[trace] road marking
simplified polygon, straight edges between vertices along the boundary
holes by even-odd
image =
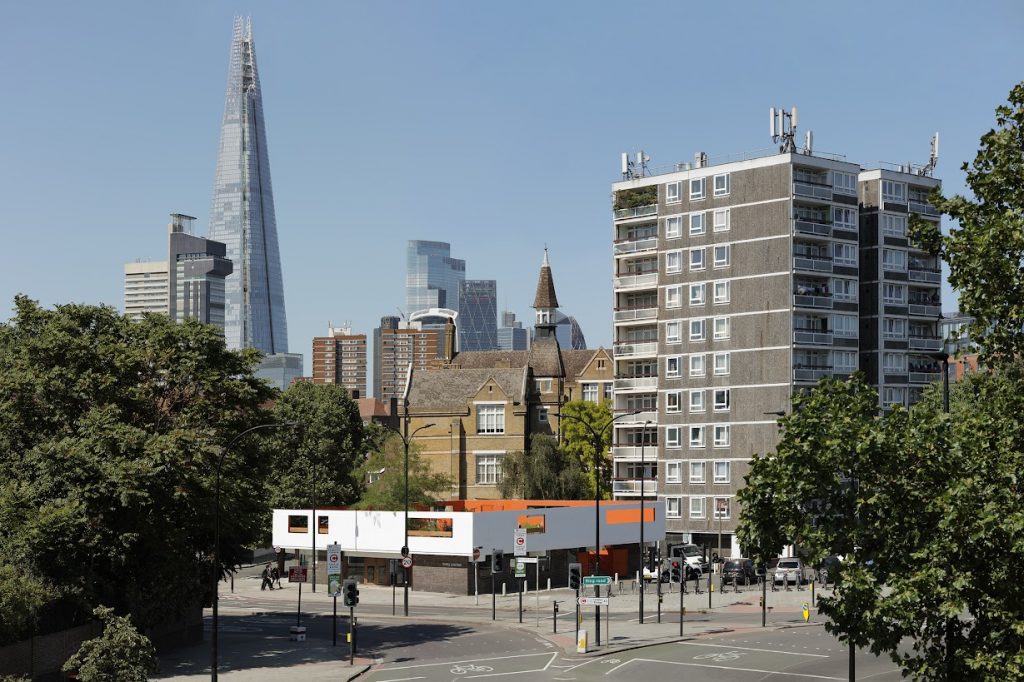
[[[605,673],[608,675],[625,665],[634,662],[648,662],[690,667],[696,667],[718,669],[735,671],[760,673],[770,675],[778,675],[794,677],[828,680],[834,680],[842,682],[848,678],[842,677],[831,677],[818,675],[794,673],[770,670],[744,668],[704,664],[680,662],[657,660],[658,659],[635,658],[620,665]]]
[[[527,674],[528,673],[546,672],[550,666],[556,659],[558,655],[557,653],[552,653],[548,662],[544,667],[539,669],[522,670],[494,673],[487,673],[475,675],[468,675],[465,679],[503,676]]]
[[[388,680],[381,680],[378,682],[407,682],[412,680],[425,679],[425,676],[419,676],[415,677],[399,678],[395,678]]]
[[[792,655],[825,658],[830,657],[826,655],[805,653],[790,651],[754,648],[746,647],[736,647],[724,645],[699,643],[693,642],[677,642],[681,645],[711,647],[752,651],[767,653],[778,653]]]
[[[481,659],[469,659],[453,661],[422,664],[403,666],[395,666],[382,669],[385,671],[419,668],[425,667],[448,666],[464,663],[482,662],[509,659],[553,655],[546,652],[540,652],[538,653],[524,654],[485,658]]]

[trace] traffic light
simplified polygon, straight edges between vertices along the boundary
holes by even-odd
[[[654,573],[656,564],[656,547],[648,547],[648,553],[647,568],[650,573]]]
[[[357,583],[355,580],[349,579],[344,581],[342,590],[343,594],[343,602],[346,607],[355,607],[359,601],[359,593]]]
[[[493,550],[492,557],[492,574],[497,574],[504,573],[504,566],[503,551]]]
[[[570,563],[568,567],[568,580],[569,588],[576,590],[580,589],[581,583],[581,563]]]
[[[682,574],[681,567],[679,561],[672,561],[671,566],[671,576],[670,578],[671,582],[680,583],[682,582]]]

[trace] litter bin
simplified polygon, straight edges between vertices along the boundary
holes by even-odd
[[[306,641],[306,626],[290,626],[290,640],[293,641],[302,642]]]

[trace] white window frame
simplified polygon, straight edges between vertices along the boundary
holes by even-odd
[[[852,230],[857,230],[858,213],[856,208],[837,206],[833,206],[832,214],[833,222],[833,227],[837,227],[841,229]]]
[[[682,497],[678,496],[665,496],[665,514],[666,518],[682,518],[681,510],[682,502]]]
[[[696,212],[689,215],[689,237],[704,235],[706,232],[705,212]]]
[[[689,434],[688,443],[690,448],[704,448],[706,445],[706,427],[702,425],[690,425],[688,433]]]
[[[903,215],[888,213],[882,213],[882,235],[900,238],[906,238],[907,234],[907,217]]]
[[[713,178],[713,196],[717,197],[728,196],[730,192],[730,174],[727,173],[715,175]]]
[[[731,320],[727,317],[715,317],[713,320],[713,337],[715,341],[729,339],[731,334]]]
[[[729,497],[718,496],[713,498],[713,516],[714,520],[729,520],[731,517],[731,498]],[[721,506],[723,509],[719,510]]]
[[[719,269],[727,267],[731,264],[731,247],[728,243],[724,245],[715,245],[713,248],[713,266],[715,269]]]
[[[681,238],[682,234],[682,215],[668,216],[665,221],[666,227],[666,239],[674,239]]]
[[[855,174],[838,171],[833,171],[833,191],[837,193],[857,196],[857,177]]]
[[[666,274],[682,273],[682,250],[666,251],[665,270]]]
[[[689,356],[688,368],[690,377],[704,377],[706,373],[706,359],[704,354],[693,354]]]
[[[907,389],[903,387],[884,387],[883,394],[883,405],[887,407],[894,405],[906,406]]]
[[[667,414],[676,413],[680,413],[682,410],[682,391],[679,390],[665,392],[665,411]]]
[[[689,342],[696,342],[706,340],[706,318],[697,318],[689,320]]]
[[[537,410],[536,414],[537,422],[541,424],[545,424],[549,423],[549,411],[548,407],[544,406],[537,406]]]
[[[730,447],[731,441],[731,425],[727,424],[715,424],[713,431],[713,447],[718,448],[726,448]]]
[[[907,272],[907,251],[901,249],[889,248],[887,247],[882,249],[882,268],[885,271],[900,272]]]
[[[716,484],[727,484],[731,482],[731,462],[727,460],[718,460],[713,462],[713,482]],[[724,468],[724,474],[720,474],[719,469],[720,467]]]
[[[842,278],[832,278],[832,285],[833,299],[839,301],[856,302],[858,299],[858,283],[856,279]]]
[[[893,305],[907,305],[907,285],[900,283],[883,282],[883,303]]]
[[[689,519],[706,519],[706,497],[692,496],[689,499]]]
[[[706,255],[704,247],[697,247],[699,248],[694,248],[689,251],[689,271],[703,271],[706,267]],[[695,256],[698,262],[695,262]]]
[[[857,370],[857,351],[833,350],[833,370],[838,373],[851,373]],[[847,358],[852,358],[852,363],[839,362],[838,357]]]
[[[900,340],[905,340],[907,337],[907,322],[905,318],[883,317],[882,329],[883,333],[883,339]]]
[[[857,246],[854,244],[850,244],[842,242],[835,242],[833,245],[833,262],[835,265],[848,266],[857,266]]]
[[[665,374],[666,378],[677,378],[681,377],[681,356],[676,355],[674,356],[670,356],[666,358],[666,365]]]
[[[713,362],[713,374],[716,376],[728,376],[731,372],[731,361],[730,352],[727,351],[723,352],[718,352],[714,353]]]
[[[882,195],[883,201],[889,201],[901,203],[907,203],[907,187],[906,183],[892,180],[886,180],[882,179]]]
[[[682,342],[681,335],[681,322],[677,321],[666,322],[666,344],[677,344]]]
[[[665,307],[670,309],[675,308],[680,308],[682,304],[681,300],[682,286],[680,285],[671,286],[665,287]]]
[[[713,282],[713,301],[715,305],[726,304],[730,302],[731,290],[731,282],[727,280],[721,280]]]
[[[482,402],[480,403],[475,403],[476,415],[476,434],[505,434],[505,419],[506,405],[502,402]],[[487,427],[487,421],[489,417],[495,417],[493,428],[486,428],[482,430],[481,426]],[[484,408],[487,408],[487,416],[485,416]]]
[[[689,197],[690,201],[702,200],[706,198],[706,177],[699,178],[692,178],[689,182]]]
[[[677,426],[665,426],[665,436],[666,448],[674,449],[678,449],[682,447],[681,442],[681,427]]]
[[[689,462],[688,469],[688,482],[691,484],[706,484],[706,479],[707,465],[706,461],[700,460],[693,460]]]
[[[731,390],[726,388],[727,389],[713,389],[713,410],[716,412],[728,412],[731,408]]]
[[[599,402],[599,384],[592,382],[586,382],[581,384],[581,395],[583,401],[595,403]]]
[[[689,413],[702,413],[706,411],[705,398],[705,391],[701,389],[699,390],[689,390]]]
[[[665,474],[665,483],[682,483],[682,460],[674,460],[672,461],[666,461]]]
[[[858,338],[858,316],[854,315],[841,314],[835,313],[832,317],[832,329],[834,337],[851,338]]]
[[[696,284],[691,284],[689,288],[689,306],[701,306],[706,304],[706,286],[703,282]]]
[[[903,353],[883,352],[883,372],[891,374],[902,374],[907,373],[907,355]],[[894,359],[898,362],[893,363]]]
[[[495,486],[499,484],[503,477],[503,460],[506,455],[505,451],[474,451],[474,465],[475,485],[484,486]],[[485,466],[485,476],[481,477],[481,465]],[[493,467],[492,471],[493,475],[488,475],[487,466]],[[490,459],[494,462],[485,462],[484,459]]]
[[[681,183],[677,181],[678,182],[670,182],[665,184],[665,190],[666,204],[681,203]]]
[[[731,216],[730,215],[730,209],[725,208],[723,209],[715,209],[713,213],[713,232],[724,232],[730,229]]]

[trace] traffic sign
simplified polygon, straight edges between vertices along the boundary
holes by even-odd
[[[402,558],[401,562],[403,567],[407,569],[412,567],[413,563],[413,560],[411,556],[407,556]]]
[[[526,562],[521,559],[517,559],[515,564],[515,568],[514,577],[519,578],[526,578]]]
[[[474,561],[478,561],[480,557],[481,552],[479,547],[474,547],[472,556],[473,560]]]
[[[610,576],[587,576],[583,578],[583,584],[588,586],[593,585],[597,585],[606,586],[611,584],[612,580]]]
[[[578,604],[581,606],[609,606],[609,597],[578,597]]]
[[[527,552],[527,529],[523,528],[516,528],[514,531],[514,556],[518,557],[521,556],[526,556]]]
[[[327,561],[327,574],[341,574],[341,549],[339,544],[331,544],[326,547]]]
[[[307,582],[307,573],[308,567],[304,566],[289,566],[288,581],[292,583],[298,582],[303,583]]]

